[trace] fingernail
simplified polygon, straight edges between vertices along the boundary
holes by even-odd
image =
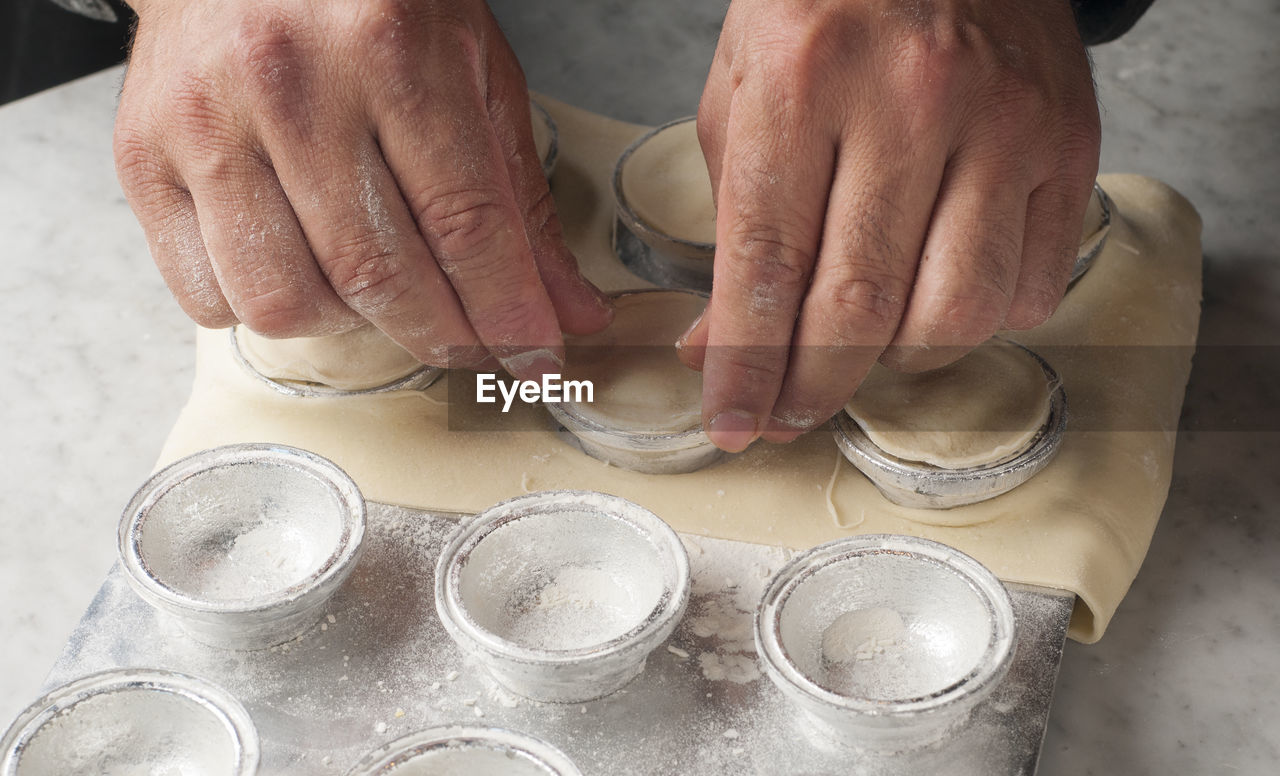
[[[532,378],[538,378],[548,374],[558,374],[562,372],[563,364],[563,359],[551,350],[543,348],[539,348],[500,359],[503,366],[508,372],[514,376],[527,379]]]
[[[738,410],[723,410],[712,417],[707,424],[707,435],[716,446],[728,452],[736,453],[746,449],[759,435],[759,420],[751,414]]]
[[[690,326],[686,330],[676,341],[675,346],[682,349],[687,347],[687,341],[694,330],[698,326],[706,312],[705,308],[694,320]]]
[[[811,424],[803,423],[792,420],[786,420],[775,415],[770,417],[768,427],[761,436],[772,443],[789,443],[798,438],[812,428]]]

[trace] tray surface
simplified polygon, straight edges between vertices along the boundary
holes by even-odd
[[[802,719],[758,668],[752,642],[752,616],[766,581],[789,557],[780,548],[685,535],[693,572],[693,591],[688,611],[672,638],[651,655],[645,672],[616,695],[582,705],[539,704],[506,693],[477,666],[467,663],[439,622],[432,604],[434,563],[445,540],[461,516],[370,503],[366,552],[352,577],[338,593],[319,624],[293,642],[259,652],[226,652],[198,644],[132,593],[118,565],[111,572],[46,680],[46,689],[94,671],[123,666],[164,668],[193,674],[226,688],[246,705],[263,739],[262,776],[343,774],[368,750],[411,731],[447,723],[495,725],[534,734],[561,748],[587,776],[614,774],[831,774],[864,773],[1031,774],[1035,771],[1074,595],[1062,591],[1009,585],[1019,626],[1014,664],[1004,682],[948,740],[910,755],[887,756],[817,745],[807,737]]]

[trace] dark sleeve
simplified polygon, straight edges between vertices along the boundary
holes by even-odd
[[[1124,34],[1130,29],[1155,0],[1071,0],[1079,30],[1085,45],[1095,45],[1112,41]]]

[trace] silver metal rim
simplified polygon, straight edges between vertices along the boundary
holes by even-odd
[[[238,325],[228,329],[231,351],[234,359],[250,376],[267,385],[278,393],[293,397],[330,397],[357,396],[386,393],[404,390],[424,390],[435,382],[445,370],[439,367],[424,365],[407,375],[385,384],[363,389],[340,389],[316,383],[285,381],[269,377],[260,372],[244,355],[237,338]]]
[[[435,599],[437,611],[447,628],[489,653],[504,659],[527,664],[550,665],[578,664],[585,660],[598,659],[645,646],[645,637],[654,632],[674,628],[688,601],[690,593],[690,569],[686,551],[676,532],[663,520],[647,509],[620,497],[592,491],[554,490],[528,494],[500,502],[459,527],[445,544],[437,564]],[[551,650],[526,647],[503,638],[481,627],[470,615],[460,596],[460,577],[472,550],[487,536],[502,525],[527,517],[544,514],[558,506],[587,506],[599,512],[601,500],[608,503],[607,518],[623,522],[649,540],[665,563],[670,563],[673,581],[643,620],[625,633],[599,644],[570,650]]]
[[[558,776],[581,776],[580,771],[567,756],[554,746],[536,737],[504,728],[460,725],[434,727],[415,732],[394,740],[368,753],[348,772],[348,776],[394,776],[397,765],[411,763],[413,758],[428,751],[459,743],[485,745],[509,751],[513,750],[528,756],[536,763],[549,769]]]
[[[672,120],[649,131],[633,142],[623,151],[615,165],[612,181],[612,185],[619,213],[635,233],[643,239],[661,239],[689,249],[690,253],[714,253],[715,243],[690,240],[659,232],[647,225],[635,212],[625,197],[622,186],[622,173],[627,162],[637,149],[655,136],[668,129],[681,124],[696,121],[696,116],[687,116]]]
[[[576,436],[586,433],[609,440],[610,446],[628,450],[664,452],[712,445],[699,424],[682,431],[657,434],[631,431],[603,425],[580,414],[574,404],[566,402],[546,404],[549,412],[569,431]],[[710,297],[705,293],[684,289],[659,288],[625,290],[611,293],[609,298],[616,300],[626,297],[656,293],[681,293],[705,299]]]
[[[1092,189],[1098,194],[1102,219],[1098,229],[1101,235],[1097,243],[1086,252],[1078,255],[1068,283],[1075,284],[1089,269],[1105,247],[1112,225],[1114,203],[1099,184],[1095,182]]]
[[[109,670],[79,678],[52,690],[31,704],[18,716],[0,741],[0,754],[3,758],[0,774],[4,776],[16,776],[23,752],[41,728],[58,714],[93,696],[115,692],[142,689],[169,693],[183,697],[201,706],[222,723],[233,743],[237,761],[235,768],[228,776],[251,776],[256,773],[260,755],[260,743],[256,729],[247,711],[230,693],[211,683],[190,675],[160,669],[126,668]]]
[[[697,120],[695,115],[670,121],[644,134],[625,149],[616,162],[611,182],[615,198],[617,215],[614,233],[614,252],[627,268],[644,279],[661,286],[710,293],[712,260],[715,252],[715,243],[690,240],[661,232],[641,218],[626,198],[622,182],[624,169],[633,154],[650,139],[671,127]],[[698,270],[658,246],[671,245],[684,254],[695,257],[706,264],[706,270]]]
[[[832,429],[837,446],[849,461],[869,478],[889,498],[897,503],[895,494],[921,496],[937,500],[939,508],[964,505],[999,495],[1026,481],[1047,466],[1056,454],[1064,437],[1068,414],[1067,396],[1059,374],[1045,359],[1023,345],[1001,338],[1033,357],[1042,368],[1048,385],[1052,386],[1049,415],[1041,429],[1026,448],[994,463],[961,469],[948,469],[895,457],[885,452],[869,438],[855,420],[842,410],[833,418]]]
[[[615,255],[628,271],[664,289],[683,290],[709,294],[713,284],[713,260],[710,256],[698,259],[682,259],[647,242],[635,233],[621,216],[616,216],[612,236],[612,247]]]
[[[366,525],[366,506],[359,488],[346,472],[329,460],[308,451],[283,445],[258,443],[241,443],[208,449],[175,461],[149,478],[134,495],[124,511],[118,530],[118,549],[123,569],[134,584],[166,605],[183,611],[205,613],[242,613],[274,609],[300,599],[313,590],[350,574],[361,553]],[[342,525],[338,544],[317,570],[305,579],[277,592],[251,599],[224,601],[211,601],[191,596],[162,583],[150,570],[142,556],[142,532],[148,511],[160,498],[192,476],[216,468],[228,466],[261,464],[281,465],[300,470],[325,483],[337,497],[342,507]]]
[[[558,158],[559,144],[558,125],[548,111],[535,99],[530,98],[530,106],[533,117],[540,119],[547,128],[550,139],[549,147],[546,156],[540,160],[545,177],[549,178],[553,175]]]
[[[968,555],[940,543],[916,537],[886,534],[867,534],[828,542],[794,558],[770,580],[756,614],[755,623],[756,644],[770,677],[777,683],[789,685],[822,705],[871,717],[911,717],[936,712],[966,698],[980,697],[998,684],[1010,664],[1014,647],[1015,625],[1012,602],[1006,589],[990,570]],[[781,615],[792,592],[807,578],[822,568],[849,558],[881,553],[914,557],[922,562],[935,563],[959,574],[983,601],[992,617],[988,644],[978,665],[965,676],[948,687],[929,695],[892,702],[851,697],[827,690],[808,678],[796,665],[782,643],[780,629]]]

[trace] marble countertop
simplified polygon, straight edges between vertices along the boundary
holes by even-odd
[[[1101,643],[1067,646],[1040,774],[1271,773],[1280,761],[1280,487],[1276,461],[1280,448],[1280,148],[1280,105],[1273,96],[1280,79],[1280,9],[1274,0],[1234,0],[1208,5],[1189,0],[1161,0],[1128,37],[1093,52],[1104,113],[1103,171],[1139,172],[1165,179],[1189,197],[1205,218],[1205,291],[1200,350],[1189,387],[1169,500],[1141,574]],[[118,512],[147,474],[191,384],[194,332],[154,271],[141,233],[115,183],[110,150],[111,125],[121,71],[112,70],[0,108],[0,306],[8,321],[0,337],[0,725],[30,701],[113,560]],[[587,3],[495,1],[493,6],[523,61],[532,87],[595,112],[652,124],[694,112],[723,11],[722,0]]]

